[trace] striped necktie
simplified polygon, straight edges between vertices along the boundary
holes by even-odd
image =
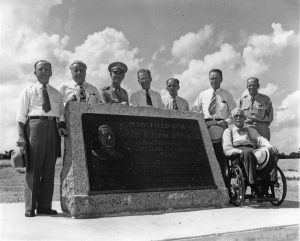
[[[146,101],[147,105],[152,106],[152,101],[148,90],[146,90]]]
[[[173,108],[173,110],[178,110],[178,106],[176,102],[176,98],[177,97],[173,98],[172,104]]]
[[[216,112],[216,92],[214,91],[212,96],[208,110],[209,110],[209,113],[211,116],[215,114]]]
[[[253,109],[254,99],[255,101],[254,97],[251,96],[251,101],[250,99],[251,102],[250,107],[251,111]]]
[[[50,111],[51,109],[50,101],[49,96],[47,91],[47,87],[45,83],[42,88],[42,92],[43,98],[42,108],[46,113]]]
[[[80,89],[79,87],[79,92],[80,102],[85,102],[86,100],[86,94],[82,84],[79,85]]]

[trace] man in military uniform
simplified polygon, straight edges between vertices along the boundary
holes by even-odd
[[[255,77],[250,77],[247,81],[247,88],[249,93],[244,96],[239,100],[238,105],[244,112],[247,117],[245,121],[246,126],[250,126],[254,128],[264,137],[268,140],[270,140],[270,131],[269,127],[273,119],[273,110],[272,103],[269,97],[265,95],[258,93],[259,86],[259,79]]]
[[[105,87],[101,89],[100,94],[103,103],[116,103],[129,104],[128,95],[127,91],[124,89],[120,87],[122,80],[123,80],[128,69],[126,65],[124,63],[120,62],[113,62],[115,63],[111,63],[108,67],[112,81],[111,85]]]

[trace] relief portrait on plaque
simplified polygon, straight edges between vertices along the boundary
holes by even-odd
[[[105,124],[100,124],[99,127],[94,129],[94,133],[89,150],[90,151],[89,156],[91,157],[90,168],[90,177],[92,190],[113,190],[126,189],[126,169],[127,164],[123,148],[122,149],[118,143],[118,137],[112,126]]]
[[[101,146],[94,146],[92,150],[92,155],[100,160],[119,160],[123,158],[124,154],[118,151],[115,146],[116,144],[116,137],[114,132],[111,126],[105,124],[98,127],[98,141],[100,142]]]

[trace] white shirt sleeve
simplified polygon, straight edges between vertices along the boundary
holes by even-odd
[[[230,128],[227,128],[223,133],[222,139],[222,143],[223,149],[225,155],[228,156],[235,154],[238,154],[242,152],[240,149],[236,148],[234,148],[231,133]]]
[[[195,101],[191,109],[191,111],[202,113],[203,112],[202,109],[202,95],[201,92]]]
[[[26,123],[29,109],[30,100],[29,96],[28,89],[26,89],[22,91],[20,96],[19,99],[17,113],[16,120],[17,122]]]

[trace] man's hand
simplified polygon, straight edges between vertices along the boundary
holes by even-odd
[[[58,128],[59,135],[62,137],[66,137],[67,135],[67,133],[65,128]]]
[[[20,147],[25,147],[27,143],[25,138],[20,136],[16,143],[17,143],[17,146]]]
[[[274,146],[273,145],[271,149],[275,152],[274,153],[278,154],[279,153],[278,149]]]
[[[228,123],[226,121],[222,120],[220,121],[218,121],[218,124],[224,131],[227,127],[228,129]]]
[[[76,95],[72,95],[69,100],[72,101],[77,101],[77,99]]]

